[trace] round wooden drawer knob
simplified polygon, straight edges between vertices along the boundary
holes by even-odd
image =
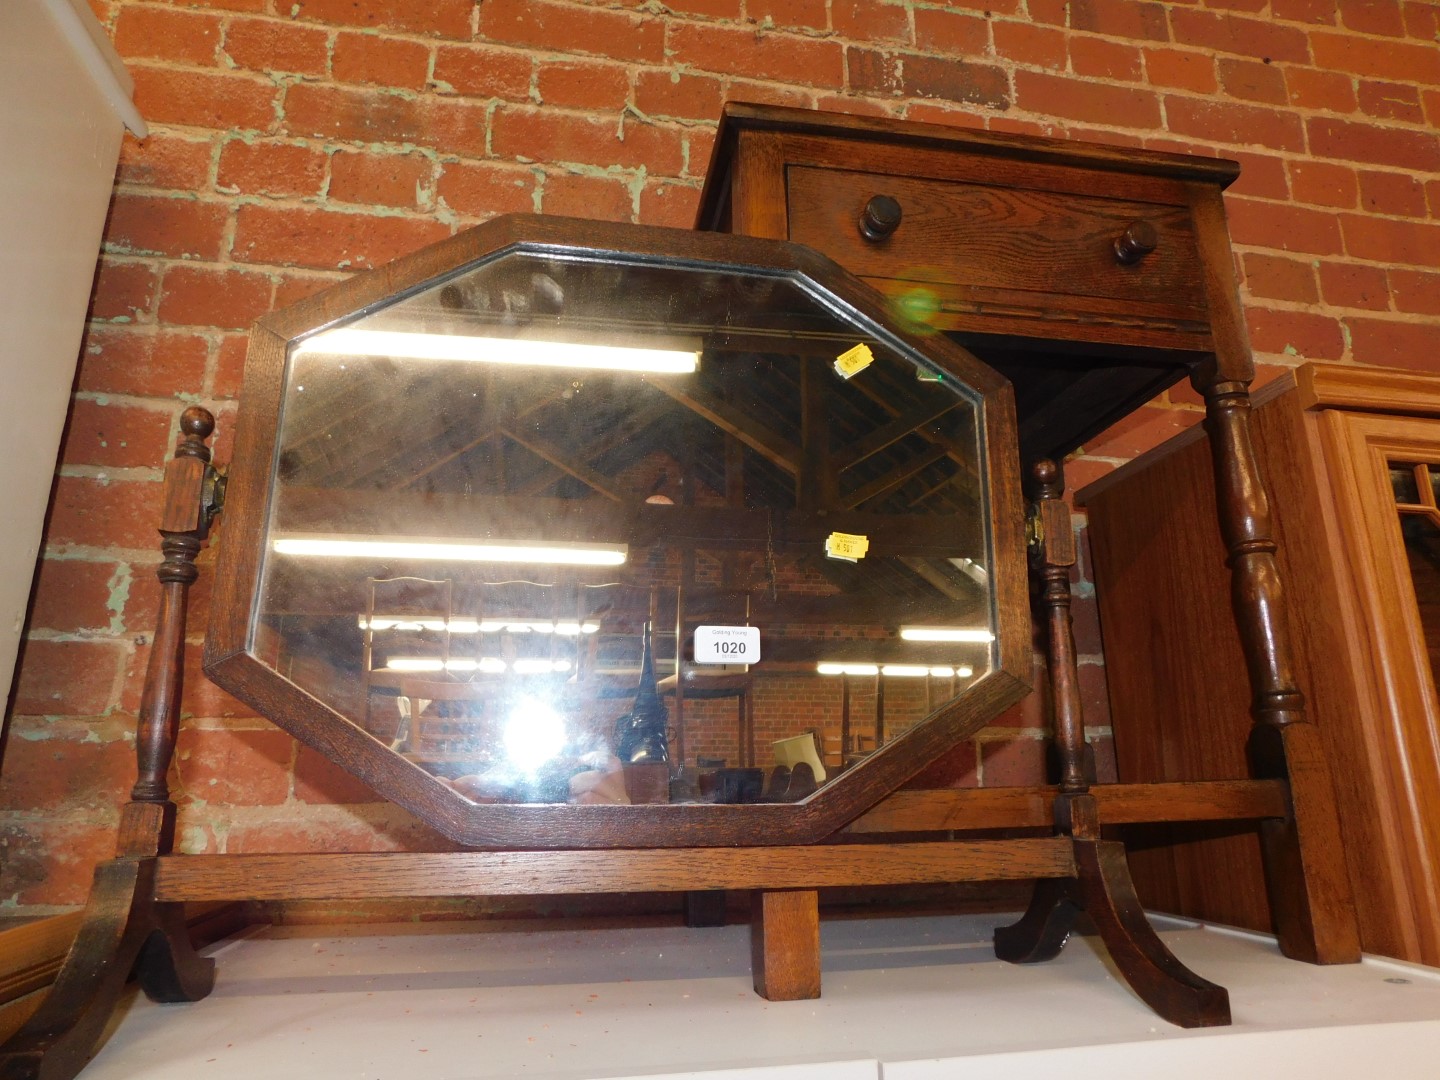
[[[894,233],[902,222],[902,208],[897,200],[887,195],[875,195],[868,200],[860,216],[859,223],[860,232],[865,239],[872,242],[882,241]]]
[[[1114,249],[1117,260],[1123,265],[1133,265],[1155,250],[1158,244],[1158,234],[1153,225],[1144,220],[1138,220],[1131,223],[1114,242]]]

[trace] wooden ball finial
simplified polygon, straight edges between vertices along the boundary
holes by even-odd
[[[1030,468],[1031,488],[1034,498],[1043,500],[1060,498],[1064,490],[1064,476],[1062,468],[1055,460],[1046,458],[1035,461]]]
[[[203,440],[209,437],[213,433],[215,426],[215,418],[209,410],[199,406],[190,406],[182,412],[179,423],[182,434],[188,438]]]

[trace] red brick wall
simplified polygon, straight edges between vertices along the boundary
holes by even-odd
[[[38,910],[83,900],[90,864],[112,848],[117,802],[133,776],[131,730],[157,597],[153,576],[159,472],[181,404],[200,400],[220,413],[219,460],[225,460],[248,322],[325,284],[501,212],[523,210],[689,225],[722,100],[748,99],[1240,158],[1245,172],[1228,199],[1253,339],[1265,376],[1306,359],[1412,366],[1435,364],[1440,308],[1440,5],[1420,0],[1009,0],[931,5],[912,0],[676,0],[660,5],[549,0],[91,0],[128,63],[152,137],[124,150],[27,641],[0,788],[0,903]],[[425,832],[191,672],[177,770],[185,850],[427,843]],[[951,773],[1010,782],[1036,776],[1046,720],[1038,696],[958,751]],[[1102,437],[1071,473],[1075,487],[1198,419],[1196,398],[1178,389]],[[1083,577],[1077,623],[1094,737],[1107,737],[1098,625]],[[203,578],[193,626],[204,626]]]

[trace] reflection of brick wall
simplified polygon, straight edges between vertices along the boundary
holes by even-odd
[[[201,400],[219,413],[217,460],[229,460],[247,325],[259,315],[500,212],[530,211],[689,226],[724,98],[747,99],[1239,158],[1245,173],[1226,198],[1262,380],[1306,358],[1409,366],[1434,364],[1440,299],[1439,7],[1422,1],[1197,5],[1179,0],[1007,0],[929,5],[893,0],[773,5],[727,0],[676,6],[612,6],[563,0],[427,0],[423,3],[90,0],[131,70],[152,137],[124,147],[18,681],[0,788],[0,898],[29,911],[83,901],[93,860],[112,851],[118,803],[133,777],[131,732],[155,614],[159,472],[182,400]],[[437,842],[432,835],[205,682],[190,659],[178,766],[181,846],[190,851],[403,846]],[[992,724],[950,764],[990,783],[1036,778],[1046,713],[1038,695]],[[1197,399],[1181,386],[1096,439],[1070,468],[1073,489],[1196,421]],[[1088,719],[1099,742],[1108,738],[1098,622],[1085,576],[1076,612]],[[213,554],[206,553],[193,607],[196,642],[205,621]]]
[[[994,720],[962,747],[922,773],[919,779],[927,787],[997,785],[1042,782],[1049,725],[1045,695],[1035,694]],[[842,704],[841,678],[798,675],[761,677],[755,680],[755,761],[762,765],[770,763],[772,742],[815,728],[823,734],[827,762],[838,762]],[[697,756],[722,757],[732,764],[738,762],[736,703],[732,698],[686,702],[686,762],[692,764]],[[945,700],[948,680],[890,678],[885,680],[884,725],[887,742],[902,734]],[[1096,753],[1101,779],[1115,778],[1102,665],[1085,664],[1081,680],[1087,719],[1087,736]],[[850,678],[851,735],[873,740],[876,714],[875,679]],[[932,697],[927,704],[925,682],[930,681]],[[860,743],[861,747],[874,747],[873,741]]]

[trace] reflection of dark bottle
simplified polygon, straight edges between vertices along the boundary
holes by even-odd
[[[668,713],[657,692],[654,668],[652,637],[652,623],[647,621],[643,632],[641,670],[632,711],[616,721],[617,755],[623,763],[640,764],[668,763],[668,747],[666,731],[668,720]]]

